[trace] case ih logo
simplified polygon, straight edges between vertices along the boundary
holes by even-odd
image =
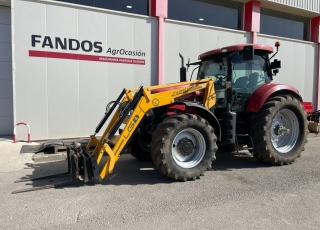
[[[145,61],[144,59],[113,57],[115,55],[125,55],[130,56],[145,57],[145,52],[138,50],[131,51],[123,49],[115,49],[107,48],[106,53],[113,56],[104,56],[85,54],[58,52],[49,51],[29,50],[29,56],[32,57],[57,58],[60,59],[83,60],[87,61],[110,62],[117,63],[130,64],[145,65]],[[76,39],[71,39],[55,37],[36,35],[31,35],[31,43],[32,47],[38,48],[42,48],[59,49],[69,51],[81,51],[89,53],[103,53],[103,47],[101,42],[95,41],[94,42],[87,40],[80,41]]]

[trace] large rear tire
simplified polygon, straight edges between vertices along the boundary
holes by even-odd
[[[211,168],[211,164],[215,159],[215,154],[217,150],[216,140],[217,140],[213,129],[206,120],[197,115],[185,114],[178,115],[174,115],[165,119],[162,123],[158,125],[157,129],[153,135],[153,138],[151,148],[151,156],[155,164],[156,168],[160,170],[165,175],[176,180],[181,180],[185,181],[190,180],[194,180],[203,176],[207,168]]]
[[[252,124],[251,133],[253,139],[254,149],[254,157],[260,161],[278,165],[287,164],[294,162],[296,158],[300,157],[301,153],[304,149],[304,146],[307,141],[308,128],[308,124],[303,107],[297,99],[291,96],[277,96],[271,98],[265,103],[257,114],[256,114]]]

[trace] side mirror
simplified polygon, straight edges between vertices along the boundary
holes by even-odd
[[[277,60],[276,58],[271,64],[271,69],[276,69],[281,68],[281,61]]]
[[[254,56],[254,48],[251,44],[250,46],[245,46],[243,49],[243,60],[253,60]]]

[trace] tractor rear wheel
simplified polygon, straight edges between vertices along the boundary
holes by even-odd
[[[306,115],[302,106],[298,100],[291,96],[277,96],[271,98],[265,103],[257,114],[256,114],[252,124],[251,133],[253,139],[254,149],[254,157],[260,161],[278,165],[287,164],[294,162],[296,158],[300,157],[301,153],[304,149],[308,132],[307,126],[308,126]]]
[[[157,168],[165,175],[176,180],[181,180],[185,181],[190,180],[194,180],[203,176],[207,168],[211,168],[211,164],[215,159],[215,154],[217,150],[216,140],[217,140],[213,129],[206,120],[197,115],[185,114],[180,114],[167,117],[162,123],[158,125],[157,129],[153,135],[151,150],[151,156]]]

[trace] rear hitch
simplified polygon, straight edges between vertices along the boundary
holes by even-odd
[[[67,151],[68,171],[66,172],[42,177],[28,178],[14,181],[14,183],[47,179],[61,177],[65,176],[69,176],[69,179],[65,181],[53,184],[25,189],[13,191],[12,194],[27,192],[46,189],[59,187],[72,184],[81,179],[85,183],[92,181],[101,181],[99,173],[99,169],[95,157],[92,157],[80,143],[74,143],[71,145],[67,146]]]

